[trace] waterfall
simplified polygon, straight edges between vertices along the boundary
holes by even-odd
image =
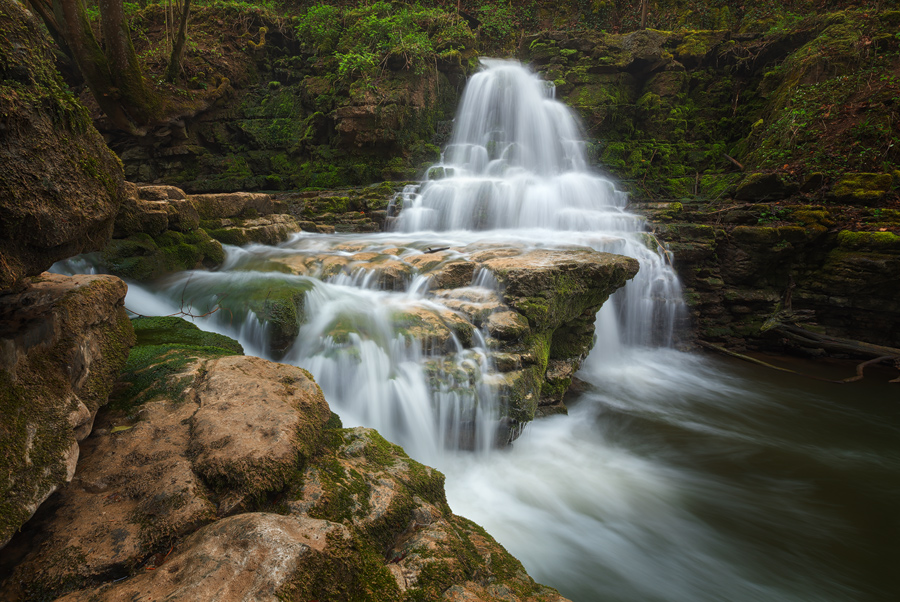
[[[146,286],[130,283],[126,307],[144,315],[162,315],[189,309],[197,322],[203,328],[238,338],[248,353],[299,365],[310,370],[346,426],[373,426],[415,458],[443,471],[452,510],[481,524],[524,564],[530,575],[576,601],[610,600],[629,602],[883,601],[896,599],[896,510],[900,495],[896,385],[863,383],[842,387],[686,353],[671,349],[673,328],[683,307],[677,278],[640,217],[628,213],[626,194],[588,168],[576,120],[554,97],[553,87],[515,62],[487,61],[466,87],[452,141],[425,181],[398,194],[391,232],[331,235],[299,233],[281,246],[226,247],[227,261],[217,272],[189,271]],[[569,414],[533,422],[510,448],[490,451],[504,430],[498,372],[482,332],[425,337],[420,324],[462,319],[453,309],[463,303],[488,307],[498,298],[499,281],[487,268],[474,271],[470,285],[454,289],[454,299],[438,293],[418,266],[430,248],[451,248],[450,261],[488,243],[547,249],[576,245],[633,256],[641,263],[640,273],[605,304],[596,317],[596,345],[578,375],[587,385]],[[273,296],[290,305],[294,293],[303,297],[301,331],[292,347],[272,350],[277,325],[263,303]],[[85,256],[56,266],[60,272],[94,272],[96,257]]]
[[[444,151],[442,161],[427,171],[432,178],[423,183],[417,195],[408,190],[401,200],[403,208],[391,227],[398,232],[516,230],[549,246],[561,243],[585,244],[599,251],[628,255],[639,260],[642,269],[632,283],[613,297],[598,319],[598,336],[605,348],[626,345],[672,345],[674,327],[683,307],[679,281],[654,237],[648,235],[644,219],[626,211],[627,195],[589,169],[577,121],[568,108],[555,99],[555,87],[515,61],[484,59],[484,69],[473,76],[464,91],[450,144]],[[493,234],[483,231],[482,238],[490,238]]]

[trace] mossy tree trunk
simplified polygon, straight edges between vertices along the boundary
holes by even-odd
[[[54,36],[65,40],[65,46],[62,50],[69,53],[76,64],[100,107],[118,129],[134,134],[142,134],[158,112],[159,100],[157,95],[145,81],[131,41],[125,18],[122,0],[100,0],[101,30],[104,42],[102,47],[94,34],[82,0],[29,0],[30,4],[41,17]]]
[[[167,82],[174,83],[177,81],[180,70],[186,39],[187,26],[190,13],[190,6],[191,0],[183,0],[182,14],[178,32],[166,72],[165,77]]]

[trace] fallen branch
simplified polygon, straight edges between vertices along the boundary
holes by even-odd
[[[733,357],[772,369],[784,372],[803,375],[803,374],[790,369],[779,367],[749,356],[732,351],[718,345],[704,341],[697,341],[700,346],[722,353],[729,356]],[[838,381],[828,381],[831,382],[840,382]]]
[[[854,340],[830,336],[813,332],[797,326],[774,321],[763,326],[762,331],[770,331],[802,347],[818,349],[831,353],[842,354],[865,358],[878,358],[883,357],[900,358],[900,349],[872,344]]]
[[[742,171],[746,170],[745,169],[743,165],[733,158],[726,153],[723,153],[723,156],[736,166]]]
[[[898,359],[894,356],[884,356],[868,360],[859,364],[856,369],[856,376],[847,378],[842,381],[846,383],[858,381],[864,379],[864,369],[869,366],[877,364],[887,360]],[[900,378],[888,382],[900,382]]]

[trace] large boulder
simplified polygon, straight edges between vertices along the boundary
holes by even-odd
[[[39,24],[15,0],[0,0],[0,114],[3,118],[0,122],[0,290],[16,286],[25,277],[41,273],[57,261],[83,252],[100,249],[110,237],[116,212],[124,196],[124,179],[122,166],[95,129],[87,112],[76,100],[55,69],[45,34]]]
[[[521,565],[477,525],[452,514],[446,500],[442,474],[413,460],[370,428],[342,429],[311,377],[302,369],[240,355],[240,347],[226,337],[205,333],[177,318],[135,320],[138,339],[113,402],[100,415],[93,433],[85,442],[78,475],[29,526],[28,537],[19,538],[0,557],[0,564],[15,567],[0,589],[3,600],[61,599],[67,602],[142,599],[240,601],[370,600],[383,602],[442,599],[565,602],[557,592],[533,582]]]
[[[79,442],[90,433],[98,408],[107,402],[109,393],[133,342],[133,332],[123,306],[126,287],[118,278],[107,276],[66,276],[46,274],[30,280],[30,286],[25,292],[0,295],[0,547],[4,546],[18,529],[53,492],[72,479],[79,456]]]

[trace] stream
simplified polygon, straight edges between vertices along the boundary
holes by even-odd
[[[900,514],[900,413],[896,389],[876,372],[865,381],[841,386],[673,349],[676,327],[684,312],[679,284],[666,254],[647,233],[642,219],[625,211],[626,196],[588,168],[577,124],[567,108],[553,99],[553,88],[515,62],[487,61],[466,87],[451,142],[429,180],[400,194],[390,231],[376,234],[298,234],[279,246],[226,247],[226,264],[217,272],[186,272],[148,286],[131,284],[125,306],[142,315],[165,315],[189,307],[198,314],[267,280],[304,290],[306,321],[296,342],[277,359],[310,369],[345,426],[370,425],[413,457],[444,472],[452,511],[478,522],[524,564],[530,575],[576,601],[881,601],[900,597]],[[566,248],[574,245],[636,257],[642,266],[638,275],[603,306],[597,317],[594,348],[577,375],[587,386],[569,406],[569,414],[532,421],[509,448],[493,446],[502,411],[489,344],[479,332],[468,345],[454,339],[451,351],[421,348],[396,321],[400,313],[449,311],[426,278],[413,274],[387,289],[371,267],[381,262],[406,262],[438,246],[462,255],[480,246],[501,244],[529,248]],[[198,326],[238,338],[248,353],[271,358],[269,325],[250,312],[234,310],[197,319]],[[476,273],[470,287],[472,300],[498,292],[491,273]],[[329,272],[329,262],[363,253],[370,263]],[[71,260],[56,269],[69,272],[90,270],[87,260]],[[276,266],[303,264],[303,275],[289,274]],[[826,370],[852,372],[852,367],[835,365]],[[471,433],[465,446],[459,443],[463,431]]]

